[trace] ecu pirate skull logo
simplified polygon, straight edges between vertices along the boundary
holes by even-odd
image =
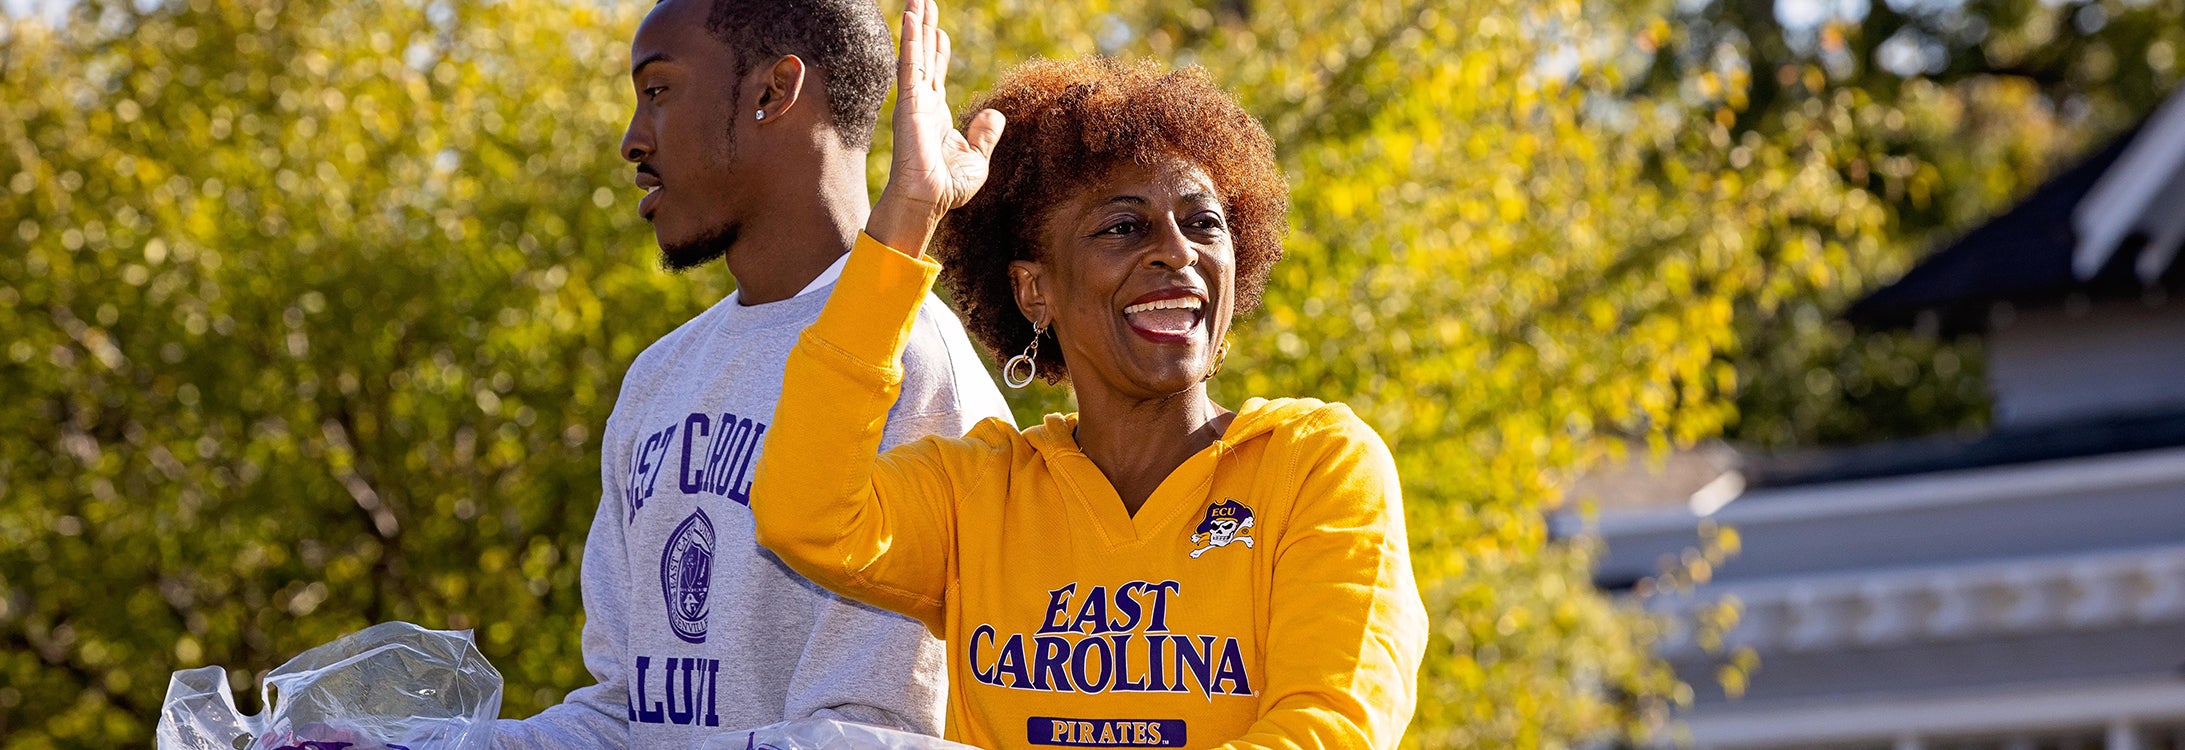
[[[1255,522],[1251,509],[1232,499],[1226,498],[1206,508],[1206,515],[1191,538],[1193,545],[1200,545],[1188,555],[1195,559],[1212,549],[1228,546],[1232,543],[1240,543],[1249,548],[1253,547],[1253,538],[1249,535]]]

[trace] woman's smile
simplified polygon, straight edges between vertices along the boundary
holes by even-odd
[[[1204,293],[1189,287],[1171,287],[1141,295],[1121,311],[1128,325],[1139,336],[1157,344],[1191,344],[1195,333],[1203,330],[1205,299]]]

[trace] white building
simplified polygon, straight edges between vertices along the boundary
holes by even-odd
[[[2166,750],[2185,747],[2185,262],[2185,94],[2176,96],[2132,133],[2043,186],[2024,203],[1934,254],[1899,281],[1856,303],[1845,316],[1867,330],[1899,328],[1978,332],[1986,338],[1994,429],[1978,439],[1930,438],[1794,456],[1752,457],[1725,450],[1680,458],[1660,483],[1693,495],[1667,504],[1605,504],[1597,524],[1608,551],[1596,579],[1605,589],[1625,590],[1691,545],[1701,514],[1739,531],[1743,549],[1688,598],[1653,597],[1650,606],[1674,610],[1731,595],[1744,609],[1727,645],[1755,649],[1761,662],[1742,698],[1726,699],[1711,674],[1719,660],[1681,642],[1666,652],[1699,694],[1683,719],[1697,748],[2050,749]]]

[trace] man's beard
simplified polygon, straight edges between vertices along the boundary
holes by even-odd
[[[694,238],[674,243],[661,242],[661,265],[668,271],[678,273],[706,264],[725,256],[738,237],[740,227],[731,220],[706,231]],[[732,163],[738,145],[733,126],[724,129],[719,151],[712,156],[722,165]],[[732,91],[729,112],[740,111],[740,95]],[[748,71],[739,70],[739,78]]]
[[[724,256],[737,239],[738,227],[733,224],[725,224],[707,231],[696,238],[671,244],[661,243],[661,265],[668,271],[678,273],[707,264]]]

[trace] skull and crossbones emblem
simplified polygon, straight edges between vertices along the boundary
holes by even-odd
[[[1250,533],[1255,522],[1251,509],[1232,499],[1225,499],[1208,507],[1206,516],[1191,538],[1193,545],[1200,545],[1188,554],[1195,559],[1212,549],[1228,546],[1232,543],[1241,543],[1247,548],[1252,548],[1254,543]]]

